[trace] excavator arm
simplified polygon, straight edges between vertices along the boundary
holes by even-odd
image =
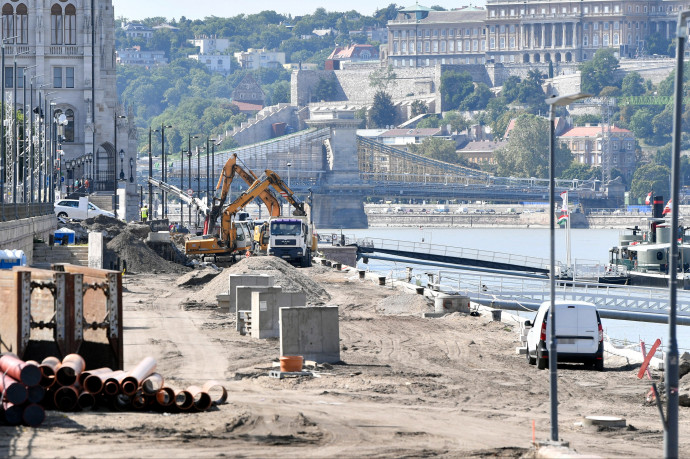
[[[265,170],[266,178],[268,181],[277,191],[282,192],[283,195],[294,208],[295,209],[293,213],[296,216],[307,216],[304,203],[295,196],[293,192],[275,172],[268,170]]]
[[[230,190],[235,174],[239,175],[250,187],[259,179],[251,170],[242,168],[238,163],[239,159],[235,153],[227,161],[222,170],[216,186],[216,190],[221,189],[219,197],[214,197],[213,204],[210,213],[207,234],[212,234],[215,223],[220,215]],[[267,208],[271,217],[281,216],[280,203],[270,190],[266,189],[256,197],[259,197]]]

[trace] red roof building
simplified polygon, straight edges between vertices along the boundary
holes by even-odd
[[[377,60],[379,59],[379,53],[377,48],[368,44],[354,44],[347,47],[336,47],[331,54],[325,61],[325,70],[337,70],[341,69],[341,63],[346,62],[357,62]]]
[[[617,169],[622,172],[626,179],[630,180],[636,167],[635,154],[636,143],[634,134],[629,130],[613,125],[609,128],[601,125],[575,126],[559,136],[559,140],[569,147],[575,160],[582,164],[601,167],[603,162],[602,151],[608,151],[610,155],[610,164],[612,169]]]

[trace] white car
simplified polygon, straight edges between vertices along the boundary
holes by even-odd
[[[572,301],[556,300],[556,314],[557,362],[580,362],[590,366],[599,371],[604,371],[604,355],[603,330],[599,314],[594,304],[581,301]],[[533,323],[526,321],[525,326],[531,326],[527,336],[527,348],[526,352],[528,364],[537,365],[539,369],[545,369],[548,365],[548,355],[550,343],[551,329],[548,319],[551,301],[541,303]]]
[[[114,213],[100,209],[100,208],[89,202],[83,202],[80,207],[80,200],[63,199],[56,202],[54,208],[55,214],[60,218],[64,218],[76,220],[82,220],[95,217],[99,215],[103,215],[114,218],[115,217]]]

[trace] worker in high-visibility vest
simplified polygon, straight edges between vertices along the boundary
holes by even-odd
[[[143,223],[147,222],[148,216],[148,208],[146,204],[141,208],[141,219]]]

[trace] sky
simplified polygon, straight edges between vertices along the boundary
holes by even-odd
[[[266,10],[272,10],[285,15],[289,14],[296,16],[313,13],[317,8],[322,7],[329,11],[346,11],[355,10],[367,16],[373,15],[376,9],[384,8],[393,3],[399,6],[409,6],[414,5],[416,0],[349,0],[345,2],[339,2],[323,0],[258,0],[254,2],[235,0],[198,0],[191,2],[187,0],[167,0],[163,2],[147,0],[113,0],[115,18],[123,17],[132,20],[161,16],[178,19],[183,16],[189,19],[202,19],[207,16],[230,17],[242,14],[253,14]],[[435,5],[449,9],[471,4],[470,0],[421,0],[418,4],[429,7]],[[474,1],[475,5],[484,5],[484,0]]]

